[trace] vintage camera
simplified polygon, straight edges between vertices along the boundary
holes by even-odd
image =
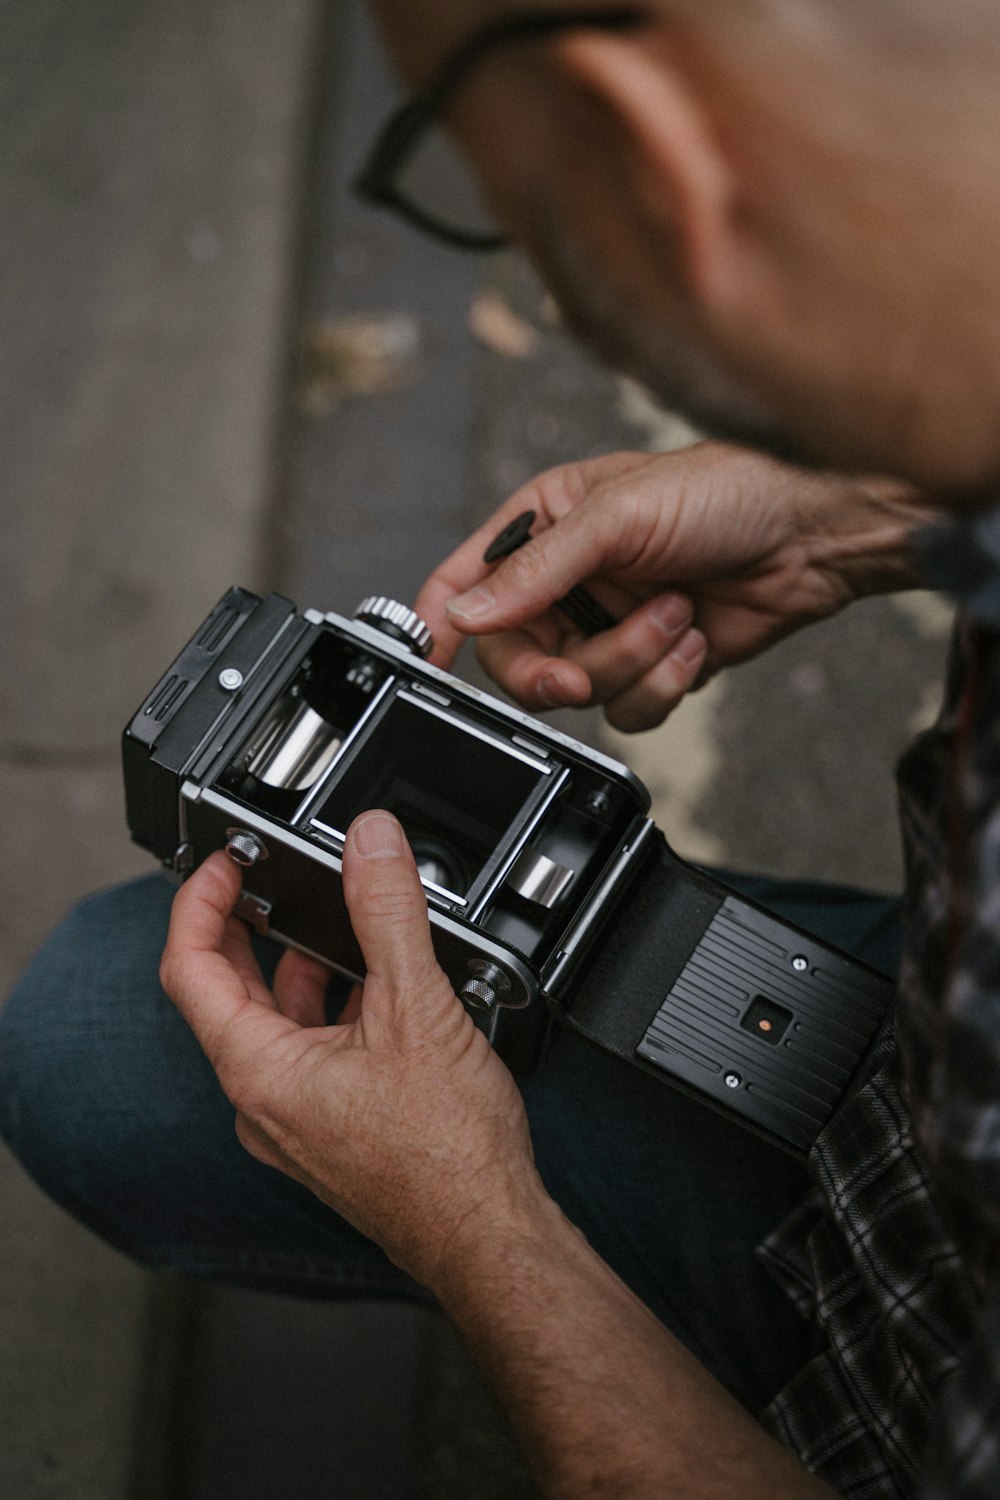
[[[425,662],[431,634],[411,610],[383,597],[366,599],[353,620],[234,588],[217,605],[129,723],[123,741],[127,815],[133,837],[180,878],[221,847],[246,870],[239,913],[259,931],[315,954],[348,976],[361,977],[363,962],[346,913],[340,872],[345,832],[359,811],[389,808],[405,828],[420,869],[438,960],[462,1000],[515,1069],[534,1064],[552,1016],[641,1070],[694,1093],[794,1152],[803,1154],[863,1066],[893,994],[890,980],[761,909],[676,857],[648,817],[649,794],[626,767]]]

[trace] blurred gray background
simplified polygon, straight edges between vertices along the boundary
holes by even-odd
[[[7,857],[0,868],[0,989],[5,993],[35,946],[78,895],[150,868],[123,828],[118,733],[162,668],[229,584],[281,589],[301,604],[348,611],[371,590],[411,599],[426,571],[524,478],[558,461],[622,447],[671,448],[690,434],[634,387],[595,367],[556,328],[540,288],[516,256],[466,259],[352,203],[343,186],[395,92],[356,6],[307,0],[36,1],[0,6],[0,433],[4,544],[0,552],[0,779]],[[529,1493],[500,1422],[439,1318],[420,1309],[316,1304],[202,1289],[134,1269],[49,1205],[6,1155],[0,1166],[0,1495],[26,1500],[367,1497],[510,1496]],[[654,788],[657,816],[680,851],[694,858],[896,889],[900,873],[891,772],[899,748],[935,706],[949,614],[933,597],[915,595],[860,606],[711,685],[652,736],[603,739]],[[601,736],[592,714],[575,731]]]

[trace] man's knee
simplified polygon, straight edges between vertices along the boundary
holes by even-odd
[[[95,1193],[112,1176],[130,1175],[158,1135],[182,1118],[194,1087],[203,1092],[208,1082],[204,1060],[183,1023],[160,989],[157,974],[172,894],[166,881],[154,877],[81,901],[48,938],[21,977],[0,1014],[0,1132],[36,1179],[62,1201]]]

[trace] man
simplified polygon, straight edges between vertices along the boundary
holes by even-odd
[[[269,986],[232,911],[239,877],[222,855],[213,856],[177,895],[161,974],[236,1108],[242,1159],[226,1143],[232,1113],[152,982],[164,893],[150,881],[81,908],[38,958],[3,1018],[4,1128],[26,1161],[66,1204],[131,1252],[176,1268],[274,1284],[400,1290],[402,1284],[357,1228],[451,1313],[499,1389],[545,1491],[555,1496],[982,1496],[999,1494],[998,1052],[1000,821],[995,817],[1000,709],[996,524],[986,510],[1000,477],[1000,185],[991,154],[999,123],[1000,13],[981,0],[657,0],[643,11],[513,12],[491,0],[382,0],[379,13],[402,74],[445,114],[503,228],[526,245],[581,334],[720,434],[883,480],[812,474],[718,443],[670,459],[626,454],[556,470],[516,497],[429,580],[419,602],[449,660],[462,633],[476,633],[495,677],[530,707],[598,701],[621,728],[647,728],[709,674],[864,593],[911,584],[928,556],[969,595],[946,714],[903,767],[904,812],[910,843],[907,938],[896,1030],[812,1153],[810,1177],[742,1132],[562,1038],[525,1101],[461,1008],[433,959],[421,887],[397,823],[376,810],[355,821],[345,852],[345,891],[369,975],[336,1027],[324,1026],[325,973],[302,955],[286,954]],[[588,642],[568,634],[549,606],[582,579],[624,622]],[[539,538],[485,579],[482,536],[531,502],[544,521]],[[873,940],[875,910],[859,902],[855,945]],[[925,538],[925,522],[946,511],[962,520]],[[752,1250],[783,1219],[766,1246],[772,1282]],[[80,1070],[96,1078],[80,1104]]]

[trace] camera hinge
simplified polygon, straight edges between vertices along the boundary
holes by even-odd
[[[629,880],[645,854],[647,844],[655,826],[651,819],[645,819],[629,842],[625,844],[577,915],[561,946],[541,972],[541,985],[546,994],[555,996],[568,978],[587,947],[607,910],[614,905],[615,895]]]

